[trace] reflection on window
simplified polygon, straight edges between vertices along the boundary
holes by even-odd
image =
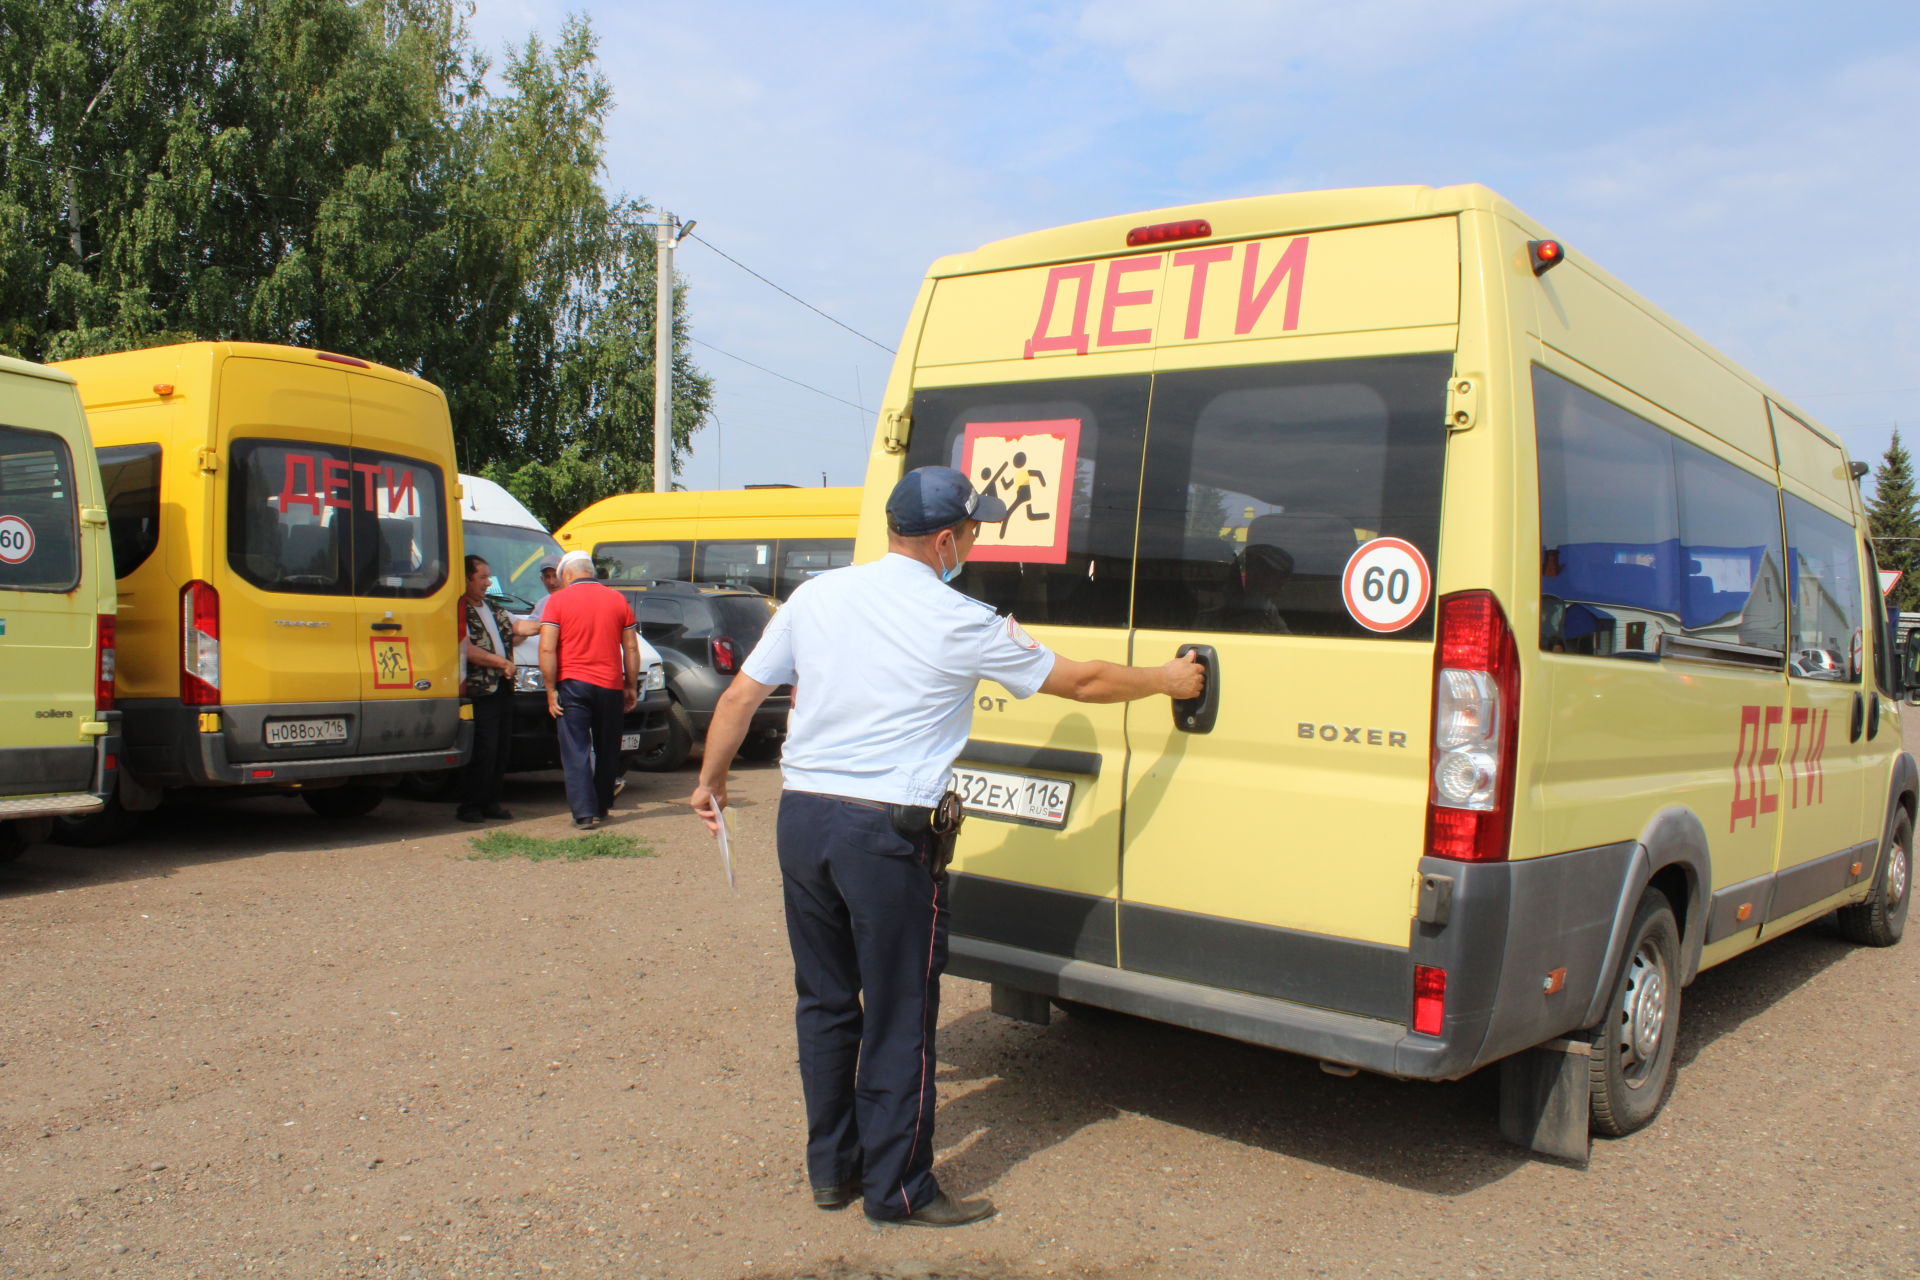
[[[161,446],[157,444],[138,444],[98,449],[98,457],[107,506],[116,577],[125,578],[139,568],[156,548],[159,539]]]
[[[1029,475],[1038,463],[1014,464],[1009,441],[1026,429],[1072,434],[1075,458],[1070,489],[1046,469],[1045,491],[1028,479],[1029,504],[1042,495],[1050,506],[1043,537],[1062,541],[1049,558],[988,560],[976,550],[955,586],[1028,624],[1119,627],[1128,625],[1132,555],[1149,378],[1142,376],[920,390],[915,396],[907,468],[939,464],[966,470],[970,432],[976,457],[994,459],[1004,452],[1007,472],[990,462],[976,483],[1003,483],[1016,468]],[[1036,522],[1023,512],[1018,528],[1029,535]],[[1019,498],[1020,481],[1004,497],[1010,504]]]
[[[691,541],[649,541],[645,542],[601,543],[594,547],[593,556],[597,574],[600,578],[618,581],[691,580],[692,545]]]
[[[1432,427],[1443,415],[1450,356],[1427,355],[1162,374],[1155,381],[1144,471],[1134,618],[1136,627],[1226,632],[1417,639],[1431,637],[1431,607],[1400,631],[1379,634],[1360,625],[1345,606],[1343,572],[1358,546],[1378,536],[1400,537],[1418,547],[1431,565],[1436,560],[1444,433]]]
[[[79,580],[79,551],[76,498],[73,482],[71,454],[64,440],[48,433],[0,426],[0,587],[23,590],[66,591],[73,588]]]
[[[1785,497],[1791,579],[1791,631],[1788,667],[1793,676],[1839,682],[1856,682],[1860,679],[1862,653],[1860,563],[1851,527],[1791,494]]]
[[[779,569],[774,592],[777,598],[784,600],[802,583],[831,569],[851,565],[853,557],[853,540],[849,538],[837,539],[782,539],[779,544]]]
[[[747,588],[771,595],[774,589],[775,567],[775,544],[769,540],[753,542],[701,542],[698,547],[696,581]]]
[[[1777,492],[1771,484],[1538,367],[1533,377],[1538,441],[1541,533],[1542,649],[1598,656],[1658,657],[1661,635],[1676,634],[1783,652],[1786,628]]]
[[[447,580],[444,492],[440,470],[429,463],[379,452],[297,442],[240,439],[232,446],[227,530],[229,563],[248,581],[268,591],[384,598],[419,598],[431,595]]]

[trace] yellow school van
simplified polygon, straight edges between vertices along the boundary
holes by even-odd
[[[744,489],[615,495],[589,506],[554,533],[564,550],[589,550],[602,578],[625,581],[684,580],[748,587],[783,601],[806,578],[852,562],[853,541],[862,492],[859,488],[805,488],[768,484]]]
[[[296,791],[322,816],[354,816],[373,809],[385,783],[403,772],[462,764],[472,733],[459,699],[454,601],[462,589],[449,513],[457,471],[444,395],[428,382],[351,357],[296,348],[240,343],[194,343],[64,362],[80,388],[98,449],[119,586],[117,693],[125,737],[118,791],[103,814],[63,823],[56,835],[76,843],[115,838],[173,787],[260,788]]]
[[[0,861],[8,861],[48,834],[54,818],[99,812],[112,788],[119,743],[114,705],[115,596],[101,485],[82,409],[71,377],[44,367],[0,356]]]
[[[1236,200],[1099,220],[997,242],[932,266],[908,323],[870,457],[858,558],[884,550],[884,495],[906,468],[951,464],[1007,499],[1009,517],[984,528],[959,585],[1071,657],[1155,664],[1192,645],[1210,668],[1208,692],[1194,704],[1073,705],[984,687],[954,782],[972,812],[953,868],[951,973],[990,982],[1000,1011],[1045,1020],[1049,1001],[1119,1010],[1310,1055],[1333,1069],[1441,1081],[1501,1061],[1503,1132],[1541,1151],[1585,1159],[1591,1128],[1615,1136],[1647,1123],[1669,1095],[1682,991],[1700,970],[1837,909],[1841,930],[1867,944],[1897,941],[1906,915],[1916,774],[1897,732],[1900,685],[1852,466],[1831,434],[1490,191],[1463,187],[1348,190]]]

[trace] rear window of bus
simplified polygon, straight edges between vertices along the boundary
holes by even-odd
[[[125,578],[139,568],[153,553],[159,540],[161,445],[149,443],[105,448],[97,452],[107,504],[110,536],[117,578]]]
[[[444,486],[440,470],[431,464],[382,452],[296,442],[255,439],[233,442],[227,527],[229,564],[247,581],[265,590],[292,593],[416,599],[434,594],[447,579]]]
[[[0,589],[63,592],[73,589],[79,581],[78,516],[71,453],[64,439],[48,433],[0,425]]]

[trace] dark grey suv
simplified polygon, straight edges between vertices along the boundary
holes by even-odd
[[[752,589],[666,580],[638,582],[613,581],[606,584],[627,595],[643,637],[662,655],[671,702],[667,716],[669,732],[665,743],[630,758],[631,762],[644,769],[669,770],[683,765],[696,742],[703,741],[720,696],[761,637],[776,604]],[[780,686],[757,710],[740,753],[748,759],[769,760],[778,756],[791,703],[791,686]]]

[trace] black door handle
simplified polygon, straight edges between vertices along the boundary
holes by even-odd
[[[1881,711],[1879,694],[1876,692],[1868,695],[1867,729],[1866,734],[1869,740],[1876,739],[1880,727]]]
[[[1212,732],[1216,720],[1219,702],[1220,671],[1217,653],[1211,645],[1183,644],[1177,650],[1177,656],[1192,656],[1205,670],[1205,687],[1197,698],[1174,700],[1172,705],[1175,728],[1180,731],[1201,734]]]
[[[372,629],[378,631],[399,631],[403,629],[403,624],[396,622],[386,621],[371,623]]]
[[[1857,743],[1860,739],[1862,734],[1864,718],[1864,699],[1860,693],[1856,692],[1853,696],[1853,701],[1849,743]]]

